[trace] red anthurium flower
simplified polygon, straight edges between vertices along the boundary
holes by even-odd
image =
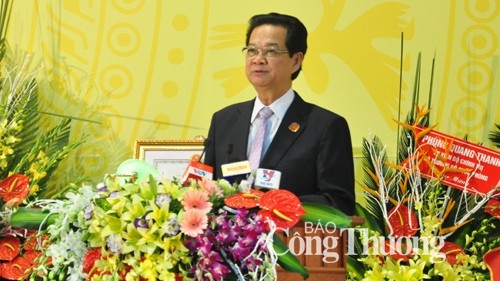
[[[414,235],[418,230],[418,220],[415,214],[407,207],[403,205],[399,205],[394,207],[389,211],[387,231],[390,232],[392,229],[392,235],[395,237],[410,237]]]
[[[94,267],[94,263],[101,258],[101,248],[92,248],[87,251],[84,257],[84,259],[82,265],[82,271],[85,273],[90,273],[93,267]]]
[[[386,241],[385,244],[385,252],[389,254],[393,260],[400,260],[403,262],[408,262],[410,258],[414,255],[414,251],[413,249],[409,249],[407,248],[408,244],[404,242],[401,243],[396,245],[393,243],[388,242],[390,241]]]
[[[0,196],[4,202],[8,203],[8,204],[13,206],[17,206],[23,202],[23,200],[27,198],[29,194],[29,177],[19,174],[13,174],[8,177],[0,181]]]
[[[297,196],[289,191],[285,190],[271,190],[262,195],[259,204],[261,209],[259,213],[264,219],[269,218],[274,222],[279,229],[285,229],[294,226],[300,219],[305,212]]]
[[[28,230],[28,233],[24,241],[24,244],[23,249],[27,251],[29,250],[38,251],[43,250],[39,247],[42,246],[43,247],[45,243],[44,243],[49,237],[48,235],[44,235],[38,236],[38,231],[30,230]],[[40,246],[39,240],[42,244]],[[44,248],[46,248],[46,244]]]
[[[490,272],[491,281],[492,280],[500,280],[500,247],[491,250],[486,253],[483,257],[483,259],[487,266]]]
[[[34,258],[30,254],[25,256],[18,256],[13,260],[9,262],[3,263],[2,267],[1,277],[10,280],[23,280],[31,273],[27,270],[33,266]]]
[[[0,238],[0,260],[8,261],[12,261],[14,259],[19,255],[21,248],[21,243],[19,238],[12,236],[8,236]]]
[[[24,243],[23,249],[26,250],[39,250],[37,238],[37,233],[39,232],[32,230],[28,230],[27,233]]]
[[[42,252],[40,251],[29,250],[24,252],[23,257],[31,262],[31,265],[36,266],[40,265],[39,264],[39,259],[42,255]]]
[[[458,244],[451,242],[446,241],[443,246],[440,250],[440,252],[445,254],[447,262],[451,265],[453,265],[457,263],[456,257],[460,254],[464,254],[463,250]]]
[[[496,218],[500,218],[500,200],[495,199],[491,198],[492,199],[489,199],[486,205],[485,212]]]
[[[274,222],[278,228],[285,229],[294,226],[305,212],[297,196],[294,194],[286,190],[273,190],[266,192],[264,192],[252,189],[249,193],[240,193],[233,196],[227,197],[224,201],[227,206],[234,208],[244,208],[249,209],[257,207],[261,208],[259,213],[265,221],[268,218]]]
[[[264,192],[258,190],[252,189],[251,188],[250,193],[239,193],[235,195],[228,197],[224,199],[224,203],[228,206],[235,209],[240,208],[244,208],[249,209],[257,207],[259,205],[260,199]]]

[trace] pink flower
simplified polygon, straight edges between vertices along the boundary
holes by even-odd
[[[192,189],[186,191],[183,197],[183,199],[182,203],[186,211],[188,211],[192,209],[197,209],[201,211],[205,214],[206,214],[211,211],[212,203],[208,201],[208,196],[206,192],[202,190]]]
[[[203,233],[203,230],[207,228],[208,224],[208,219],[205,213],[198,209],[188,209],[183,215],[182,221],[180,223],[181,228],[180,228],[183,233],[189,236],[194,237],[198,235]]]
[[[222,195],[222,191],[215,183],[215,182],[206,178],[200,178],[202,179],[197,181],[198,185],[210,195],[216,195],[219,197],[223,196]]]

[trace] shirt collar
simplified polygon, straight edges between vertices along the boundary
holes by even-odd
[[[293,101],[295,95],[293,90],[290,88],[285,94],[268,106],[273,112],[276,117],[280,120],[282,120],[288,108],[291,104]],[[251,122],[253,122],[256,117],[258,113],[265,106],[258,97],[255,100],[255,101],[251,118]]]

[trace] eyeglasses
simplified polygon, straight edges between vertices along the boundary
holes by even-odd
[[[260,54],[266,58],[270,58],[277,57],[279,54],[288,53],[288,50],[281,50],[276,46],[270,46],[262,48],[258,48],[251,46],[247,46],[242,49],[242,52],[245,53],[246,57],[249,58],[253,58],[259,55]]]

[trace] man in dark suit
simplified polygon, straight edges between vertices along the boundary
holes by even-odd
[[[222,178],[221,164],[249,159],[252,142],[256,134],[256,120],[261,109],[267,107],[272,110],[271,116],[265,122],[267,128],[259,167],[280,171],[281,175],[280,188],[293,192],[304,202],[318,202],[331,205],[350,215],[354,214],[355,207],[353,157],[349,126],[342,116],[305,101],[292,88],[292,82],[299,74],[307,48],[307,29],[296,17],[274,13],[253,16],[250,20],[246,38],[246,46],[243,50],[246,56],[246,76],[257,92],[257,97],[252,100],[228,106],[213,115],[209,131],[204,163],[215,168],[214,178]]]

